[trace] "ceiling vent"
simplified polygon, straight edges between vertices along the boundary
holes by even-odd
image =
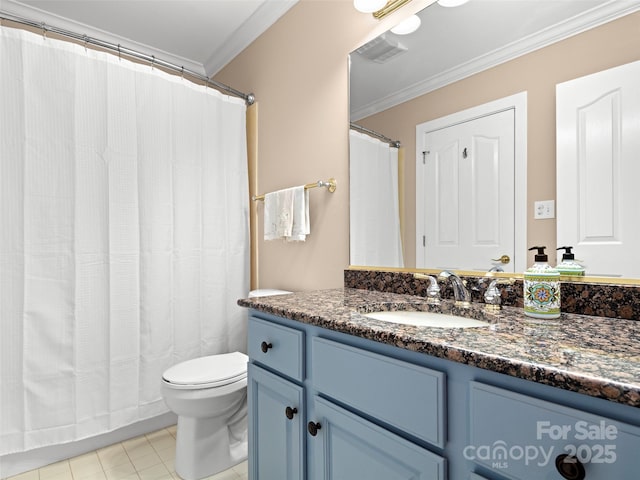
[[[356,50],[357,53],[368,59],[377,63],[383,63],[407,51],[409,49],[393,38],[389,38],[386,34],[384,34],[377,37]]]

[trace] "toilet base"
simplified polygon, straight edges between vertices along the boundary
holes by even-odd
[[[187,417],[179,417],[178,422],[176,446],[175,471],[183,480],[197,480],[211,476],[247,460],[248,445],[245,415],[234,423],[228,425],[215,420]]]

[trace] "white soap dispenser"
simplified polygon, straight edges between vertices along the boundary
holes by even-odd
[[[575,261],[575,257],[571,250],[574,247],[568,246],[557,247],[557,250],[565,250],[562,256],[562,261],[557,264],[556,268],[561,275],[580,276],[585,276],[585,270],[584,266],[579,263]]]
[[[535,257],[535,264],[524,273],[524,314],[531,317],[550,319],[560,317],[560,272],[548,264],[548,257],[545,253],[545,246],[536,246],[528,249],[531,250],[537,250]]]

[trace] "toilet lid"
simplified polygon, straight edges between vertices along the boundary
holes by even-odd
[[[202,388],[208,388],[226,385],[240,380],[246,378],[248,357],[244,354],[240,352],[231,352],[233,353],[220,354],[197,358],[179,363],[171,367],[164,372],[163,379],[172,384],[183,386],[192,386]]]

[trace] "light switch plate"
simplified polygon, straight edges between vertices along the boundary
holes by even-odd
[[[536,201],[534,204],[534,219],[550,219],[555,218],[555,200],[546,200],[544,201]]]

